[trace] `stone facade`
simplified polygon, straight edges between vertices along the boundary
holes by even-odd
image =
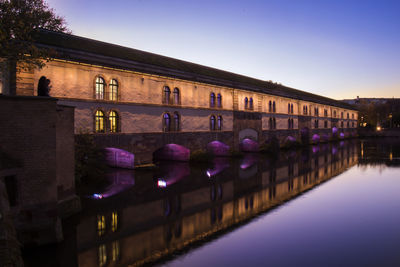
[[[57,99],[45,97],[0,96],[0,123],[2,131],[0,138],[0,151],[15,162],[16,167],[8,169],[8,173],[0,172],[1,176],[10,178],[14,184],[12,194],[14,199],[11,208],[11,213],[18,231],[19,239],[22,243],[44,243],[57,241],[62,239],[61,218],[69,215],[79,209],[79,200],[75,194],[74,173],[74,109],[70,107],[57,105]]]

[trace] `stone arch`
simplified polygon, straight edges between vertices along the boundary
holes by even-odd
[[[249,128],[248,128],[241,130],[239,133],[239,142],[240,142],[245,139],[250,139],[254,141],[258,141],[258,132],[256,130]]]

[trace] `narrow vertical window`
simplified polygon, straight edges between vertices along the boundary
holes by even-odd
[[[292,113],[290,111],[290,103],[288,103],[288,114]]]
[[[171,92],[169,87],[167,86],[164,87],[163,98],[163,103],[166,104],[170,104],[170,96]]]
[[[269,129],[272,130],[273,128],[273,122],[271,116],[269,119]]]
[[[344,122],[342,121],[341,121],[341,128],[345,127],[344,126]]]
[[[212,92],[210,95],[210,107],[215,107],[215,94]]]
[[[343,113],[342,111],[341,113],[341,119],[343,119],[344,118]]]
[[[106,225],[105,220],[105,216],[103,215],[97,215],[97,228],[98,236],[101,236],[105,234]]]
[[[275,101],[273,101],[273,112],[276,112],[276,108]]]
[[[163,116],[163,131],[165,132],[169,132],[170,130],[171,119],[169,114],[167,113],[166,112]]]
[[[289,117],[288,122],[288,129],[291,129],[291,119]]]
[[[116,232],[118,229],[118,213],[116,212],[112,212],[111,221],[111,228],[112,232]]]
[[[106,265],[107,261],[107,255],[106,246],[107,245],[103,244],[99,246],[98,251],[98,256],[99,266],[101,267]]]
[[[319,124],[317,119],[316,121],[315,119],[314,125],[315,123],[315,128],[318,128],[319,125],[317,124]]]
[[[328,121],[325,120],[324,123],[324,128],[328,128]]]
[[[180,103],[180,92],[178,88],[175,88],[173,94],[174,92],[174,103],[175,105],[179,105]]]
[[[218,130],[222,130],[222,116],[218,116],[217,121],[217,128]]]
[[[254,98],[250,97],[249,102],[249,109],[253,110],[254,106],[253,105],[253,99]]]
[[[180,116],[176,111],[174,114],[174,131],[179,131],[180,129]]]
[[[349,119],[349,113],[347,113],[347,119]]]
[[[210,118],[210,130],[215,130],[216,128],[216,119],[214,115],[213,114]]]
[[[119,240],[112,242],[112,261],[115,262],[119,261],[120,257],[120,245]]]
[[[118,83],[116,79],[112,79],[110,82],[109,89],[109,100],[116,101],[117,101],[118,97]]]
[[[105,132],[105,119],[103,111],[97,110],[95,114],[95,132]]]
[[[276,120],[277,119],[273,118],[273,129],[276,129]]]
[[[110,128],[110,132],[116,133],[117,131],[118,133],[119,125],[119,117],[116,111],[110,111],[109,116]]]
[[[98,77],[96,78],[95,87],[95,98],[98,99],[104,99],[105,87],[105,82],[103,78],[102,77]]]
[[[333,117],[336,118],[336,110],[334,110]]]
[[[293,114],[294,113],[293,110],[293,104],[291,104],[291,113]]]
[[[306,106],[305,109],[306,112],[305,115],[308,115],[308,106]]]
[[[220,108],[222,107],[222,98],[221,94],[218,94],[217,97],[217,107]]]
[[[248,109],[248,99],[246,96],[244,100],[245,104],[244,102],[245,106],[245,109]]]
[[[271,112],[272,112],[272,103],[273,102],[269,101],[269,107],[268,111]]]

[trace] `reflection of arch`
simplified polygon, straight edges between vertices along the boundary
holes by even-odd
[[[307,144],[309,142],[309,138],[310,132],[308,127],[303,127],[305,128],[302,128],[300,132],[301,136],[301,139],[302,143]]]
[[[256,141],[258,140],[258,132],[256,130],[249,128],[245,129],[244,129],[239,132],[239,141],[241,141],[246,138]]]

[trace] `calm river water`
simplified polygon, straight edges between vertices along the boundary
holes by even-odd
[[[83,199],[83,212],[65,222],[65,240],[62,244],[36,249],[27,249],[23,251],[26,266],[138,266],[142,265],[181,266],[400,266],[400,139],[382,139],[378,140],[352,140],[338,143],[310,146],[308,150],[283,152],[275,159],[255,154],[248,154],[239,159],[216,158],[213,163],[193,166],[186,163],[162,163],[156,171],[113,171],[109,174],[110,186]]]

